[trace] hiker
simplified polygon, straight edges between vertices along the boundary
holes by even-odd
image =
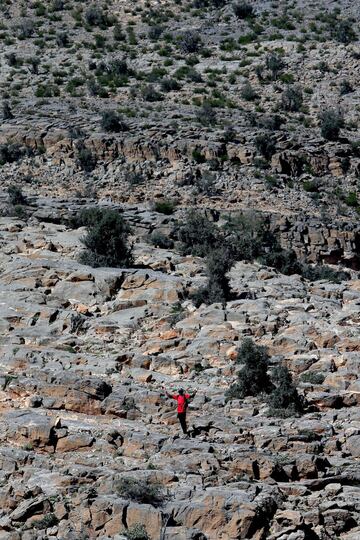
[[[183,432],[186,436],[187,434],[186,413],[188,405],[188,400],[193,399],[197,391],[196,389],[192,394],[185,393],[184,389],[180,388],[177,394],[170,394],[165,388],[165,392],[168,397],[177,401],[177,415]]]

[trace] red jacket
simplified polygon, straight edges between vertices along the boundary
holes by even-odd
[[[185,394],[181,395],[175,394],[170,396],[172,397],[171,398],[175,400],[177,400],[177,412],[179,413],[185,413],[188,405],[188,401],[187,400],[191,397],[190,394]]]

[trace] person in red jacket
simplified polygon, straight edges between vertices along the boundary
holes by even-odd
[[[188,400],[192,399],[196,393],[196,389],[192,394],[186,393],[181,387],[176,394],[170,394],[165,390],[167,397],[168,397],[177,401],[177,415],[183,432],[186,436],[187,434],[186,414],[188,405]]]

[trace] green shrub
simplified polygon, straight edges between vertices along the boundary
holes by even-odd
[[[321,134],[325,140],[335,141],[339,138],[340,130],[344,125],[344,119],[342,111],[338,109],[330,108],[331,109],[326,109],[319,114]]]
[[[21,146],[21,145],[15,143],[13,144],[0,144],[0,165],[4,165],[6,163],[12,163],[18,161],[22,158],[27,155],[32,155],[33,151],[30,148]]]
[[[350,192],[345,196],[344,201],[347,205],[351,207],[355,207],[355,208],[359,206],[359,203],[356,192]]]
[[[182,306],[179,302],[171,306],[171,312],[168,318],[167,319],[171,327],[175,326],[175,325],[186,317],[186,312]]]
[[[28,212],[26,210],[23,205],[15,205],[13,208],[13,214],[16,218],[24,220],[26,220],[28,216]]]
[[[134,73],[129,67],[127,63],[126,59],[114,59],[107,62],[102,61],[96,66],[95,73],[98,79],[99,84],[109,86],[116,88],[125,85],[128,81],[128,77]]]
[[[80,256],[80,261],[85,264],[95,267],[105,266],[114,267],[129,266],[132,262],[131,248],[128,245],[128,236],[130,231],[129,227],[117,211],[105,209],[93,208],[81,212],[78,221],[87,227],[87,233],[81,240],[86,249]]]
[[[51,3],[51,10],[55,12],[57,11],[61,11],[65,8],[65,4],[64,0],[53,0]]]
[[[283,366],[277,366],[272,373],[272,381],[275,387],[267,398],[267,402],[269,406],[269,414],[272,416],[277,416],[284,417],[298,415],[303,412],[303,403],[292,380],[292,376],[287,367]]]
[[[247,81],[243,86],[240,91],[240,93],[241,97],[247,101],[252,101],[256,99],[257,98],[257,94],[250,83],[250,82]]]
[[[161,93],[157,91],[153,85],[148,85],[143,88],[142,88],[141,92],[142,98],[146,101],[150,102],[154,102],[159,101],[163,99],[163,97]]]
[[[197,31],[187,31],[181,35],[178,41],[179,47],[184,54],[193,54],[199,51],[201,44],[201,40],[200,36]]]
[[[270,378],[267,372],[269,357],[266,348],[255,344],[251,338],[245,338],[238,351],[237,361],[243,364],[243,367],[238,374],[238,381],[233,385],[229,389],[226,393],[227,400],[232,399],[241,399],[247,396],[257,396],[263,393],[269,393],[273,388]]]
[[[207,126],[212,126],[216,124],[217,120],[217,116],[215,111],[212,105],[208,101],[204,101],[200,108],[198,110],[196,114],[197,119],[202,125]]]
[[[316,265],[302,264],[300,272],[303,277],[311,281],[322,280],[330,281],[336,283],[350,279],[350,277],[348,273],[344,271],[337,271],[333,269],[326,265]]]
[[[115,487],[119,496],[142,504],[150,504],[155,506],[160,504],[165,500],[165,495],[160,484],[152,483],[143,479],[136,479],[129,477],[123,477],[118,480]]]
[[[352,85],[348,80],[344,79],[343,79],[340,84],[340,95],[346,95],[355,91]]]
[[[60,95],[60,90],[57,85],[48,84],[46,85],[40,84],[35,91],[35,96],[39,98],[43,98],[56,97]]]
[[[101,28],[105,29],[109,26],[112,26],[113,22],[104,11],[101,7],[95,5],[91,5],[85,12],[85,21],[87,25],[92,26],[97,26]]]
[[[197,291],[192,295],[192,299],[196,307],[198,307],[203,303],[209,304],[216,303],[224,303],[231,298],[230,290],[229,279],[226,275],[231,268],[234,262],[226,248],[219,247],[210,251],[206,258],[206,266],[208,278],[207,285]]]
[[[156,247],[158,247],[162,249],[172,249],[174,246],[174,242],[169,237],[162,233],[158,231],[154,231],[150,236],[149,239],[151,243],[152,244]]]
[[[215,175],[208,171],[204,171],[203,173],[195,177],[194,184],[196,187],[198,192],[205,195],[209,196],[213,196],[217,193],[216,184],[216,179]]]
[[[126,35],[123,31],[121,25],[118,23],[116,23],[113,29],[113,37],[115,41],[126,41]]]
[[[154,211],[160,213],[167,215],[171,215],[174,211],[176,207],[176,202],[172,200],[159,200],[154,203]]]
[[[349,19],[345,19],[339,20],[331,27],[332,34],[334,38],[341,43],[348,44],[357,39],[357,35],[353,27],[354,22]]]
[[[295,86],[290,86],[285,89],[282,95],[281,100],[281,106],[283,110],[293,112],[297,112],[301,109],[303,102],[303,96],[301,87],[298,85],[293,85]]]
[[[218,247],[220,243],[220,237],[219,230],[214,223],[209,220],[206,216],[197,210],[193,209],[186,214],[184,223],[179,226],[176,232],[177,237],[181,244],[180,251],[185,255],[191,254],[191,255],[203,257],[207,255],[211,249]]]
[[[224,227],[225,239],[226,243],[229,247],[233,258],[238,261],[242,260],[251,261],[257,258],[269,248],[273,248],[275,240],[268,232],[268,225],[263,218],[254,212],[245,212],[230,215],[227,219]]]
[[[233,5],[233,9],[234,13],[237,18],[242,19],[253,18],[255,15],[254,8],[249,4],[245,2],[240,2],[242,3],[237,3]]]
[[[20,40],[31,38],[33,35],[35,31],[35,27],[34,22],[30,19],[24,19],[17,25],[18,37]]]
[[[271,77],[273,80],[277,79],[282,70],[286,67],[282,59],[279,55],[272,53],[266,56],[266,67],[271,73]]]
[[[121,115],[114,111],[110,110],[102,112],[101,122],[101,126],[104,131],[111,132],[120,132],[127,131],[128,127],[126,123],[122,119]]]
[[[199,150],[198,149],[194,149],[192,152],[192,157],[196,163],[201,164],[199,163],[204,163],[206,162],[206,158],[204,154]]]
[[[87,148],[82,145],[80,145],[77,152],[77,157],[76,161],[79,167],[86,172],[90,172],[93,171],[96,166],[97,160],[96,156],[92,153],[90,149]]]
[[[169,78],[163,78],[161,82],[161,87],[162,91],[167,92],[176,91],[180,90],[181,86],[178,82],[177,80]]]
[[[7,191],[8,193],[9,203],[12,205],[23,205],[27,204],[27,200],[26,198],[19,187],[14,185],[10,185],[12,186],[9,186]]]
[[[107,98],[109,97],[109,93],[97,82],[93,79],[90,79],[87,83],[87,87],[89,92],[91,96],[97,96],[101,98]]]
[[[307,371],[300,376],[300,380],[305,383],[316,384],[321,384],[324,382],[325,378],[324,374],[319,372],[317,372]]]
[[[305,180],[303,183],[303,187],[304,191],[311,193],[315,193],[319,192],[320,183],[316,180]]]
[[[58,32],[55,39],[56,43],[59,47],[67,47],[70,43],[69,36],[67,32]]]
[[[255,137],[255,145],[257,149],[260,153],[267,161],[271,159],[272,155],[276,152],[276,147],[275,142],[273,138],[267,134],[263,133],[265,134],[260,134]]]
[[[46,529],[54,526],[58,524],[58,520],[56,516],[52,513],[50,513],[46,515],[41,519],[32,523],[32,527],[39,530]]]
[[[150,538],[147,533],[145,527],[141,524],[137,523],[127,529],[124,534],[128,540],[150,540]]]

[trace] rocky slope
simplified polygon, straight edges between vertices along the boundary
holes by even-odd
[[[76,262],[84,229],[68,230],[65,225],[46,223],[33,216],[27,223],[16,218],[1,218],[1,272],[0,276],[1,326],[1,498],[0,539],[118,538],[135,524],[144,524],[151,540],[198,539],[218,540],[253,539],[355,539],[359,537],[360,481],[358,462],[360,456],[359,405],[359,320],[360,286],[358,278],[337,284],[307,281],[297,276],[286,277],[258,264],[237,263],[231,273],[231,284],[238,298],[224,306],[217,304],[196,308],[185,298],[187,292],[205,281],[202,260],[159,249],[139,241],[135,246],[135,261],[142,269],[92,269]],[[290,367],[299,389],[309,403],[308,412],[300,418],[279,419],[267,416],[267,408],[261,399],[252,398],[226,403],[223,395],[236,376],[235,349],[245,336],[252,336],[257,343],[268,346],[273,365],[283,362]],[[173,404],[165,397],[163,387],[199,389],[189,412],[191,439],[180,438]],[[140,503],[125,497],[118,487],[123,478],[147,481],[162,488],[163,501]]]
[[[58,539],[173,540],[358,540],[360,536],[360,389],[359,376],[360,321],[359,136],[359,7],[357,2],[289,1],[163,0],[159,2],[87,2],[80,0],[0,1],[0,83],[2,114],[0,139],[0,540]],[[198,207],[219,225],[227,215],[243,209],[260,211],[284,248],[294,250],[299,260],[344,266],[352,279],[338,283],[309,281],[299,275],[285,276],[257,263],[237,262],[231,270],[232,301],[195,308],[189,297],[206,282],[205,259],[180,255],[175,248],[159,249],[147,241],[153,231],[167,236],[189,207]],[[287,365],[307,406],[304,416],[281,419],[271,416],[261,396],[226,402],[225,393],[237,377],[236,352],[244,337],[268,348],[272,366]],[[132,268],[91,268],[78,263],[84,229],[71,228],[72,216],[86,204],[120,209],[132,229],[135,259]],[[176,388],[199,389],[189,411],[190,439],[180,437],[174,406],[163,390]],[[28,202],[8,206],[8,188],[21,188]],[[155,212],[159,201],[171,206],[170,216]]]

